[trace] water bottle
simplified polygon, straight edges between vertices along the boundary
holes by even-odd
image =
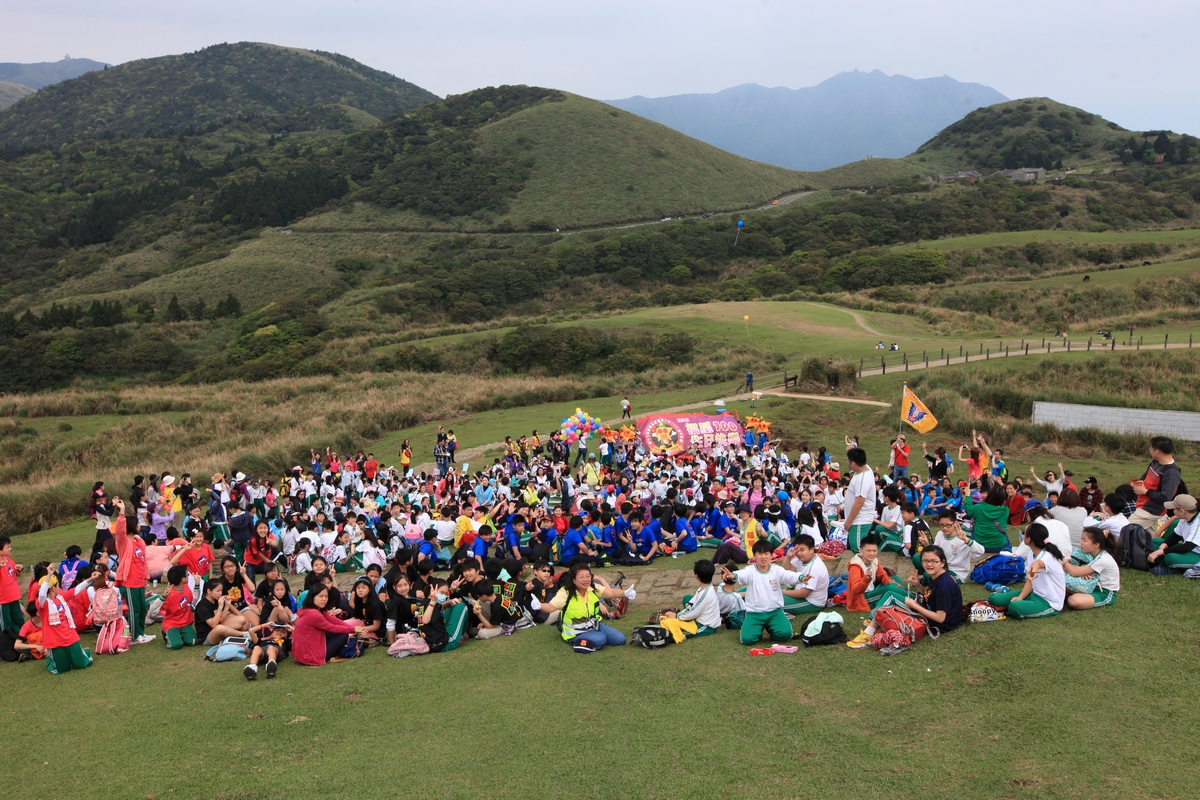
[[[998,583],[988,583],[984,586],[989,592],[996,593],[1002,593],[1010,591],[1008,586]]]

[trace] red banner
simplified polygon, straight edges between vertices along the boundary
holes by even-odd
[[[637,419],[637,430],[643,446],[650,452],[674,454],[689,450],[707,452],[715,445],[720,444],[735,448],[744,438],[744,428],[733,415],[710,416],[701,414],[684,415],[666,414],[654,414]]]

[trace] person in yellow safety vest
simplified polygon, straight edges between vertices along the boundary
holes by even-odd
[[[561,612],[562,636],[579,653],[592,653],[606,646],[618,646],[626,644],[625,634],[604,624],[600,608],[602,600],[625,598],[631,602],[637,597],[633,585],[624,590],[611,588],[602,578],[594,577],[590,568],[583,564],[575,564],[570,570],[566,586],[559,591],[549,603]],[[541,605],[535,598],[532,607],[534,611],[540,610]]]

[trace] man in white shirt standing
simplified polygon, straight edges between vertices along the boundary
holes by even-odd
[[[861,540],[869,534],[874,524],[877,499],[874,471],[866,464],[866,451],[859,447],[852,447],[847,452],[847,458],[852,476],[845,491],[844,504],[846,510],[845,521],[848,537],[847,547],[857,555]]]

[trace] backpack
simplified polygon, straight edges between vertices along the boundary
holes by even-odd
[[[118,590],[110,585],[96,591],[93,598],[92,611],[93,623],[101,626],[116,619],[121,618],[121,599]]]
[[[367,645],[365,641],[354,636],[350,636],[345,644],[339,652],[338,657],[344,659],[350,659],[362,656],[366,649]]]
[[[1027,572],[1024,559],[1018,556],[1002,554],[997,554],[975,567],[970,576],[971,580],[981,585],[991,583],[1011,584],[1023,581]]]
[[[665,628],[657,625],[647,625],[634,628],[632,632],[632,642],[648,649],[657,649],[674,643],[673,635]]]
[[[116,618],[104,623],[99,632],[96,643],[96,653],[103,655],[115,655],[128,651],[130,647],[130,638],[126,628],[125,619],[118,615]]]
[[[205,655],[205,660],[216,662],[243,660],[249,656],[250,643],[248,637],[226,637],[221,643],[210,648]]]
[[[827,620],[822,625],[820,630],[814,635],[810,637],[806,633],[801,635],[801,642],[807,647],[845,643],[847,638],[841,624]],[[816,619],[815,615],[804,621],[801,629],[806,631],[809,624]]]
[[[999,607],[985,601],[974,601],[964,608],[964,618],[967,623],[977,623],[1004,620],[1006,617],[1004,608]]]
[[[929,631],[928,625],[923,616],[907,612],[899,607],[889,606],[878,609],[873,616],[878,627],[884,631],[897,631],[909,640],[909,644],[917,641],[925,636]]]
[[[1128,524],[1121,529],[1118,547],[1117,562],[1122,567],[1147,571],[1150,567],[1147,557],[1154,549],[1151,533],[1141,526],[1136,524]]]

